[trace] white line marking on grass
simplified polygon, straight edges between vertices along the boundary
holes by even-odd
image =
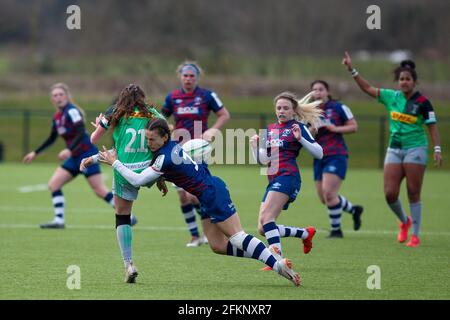
[[[23,186],[18,188],[18,191],[22,193],[26,193],[38,191],[48,191],[48,187],[47,184],[36,184],[38,185],[33,185]]]
[[[135,226],[132,228],[136,230],[153,231],[178,231],[187,232],[187,227],[163,226]],[[72,225],[70,224],[66,225],[67,229],[94,230],[111,230],[115,228],[114,223],[110,225]],[[356,232],[349,229],[345,229],[344,232],[364,234],[387,235],[393,235],[397,234],[397,231],[381,230],[361,230]],[[29,224],[0,224],[0,229],[37,229],[39,225]],[[444,232],[424,231],[420,233],[424,235],[439,236],[450,236],[450,232]],[[329,231],[324,229],[320,229],[316,231],[319,233],[328,233]],[[253,228],[243,228],[246,230],[257,231]]]

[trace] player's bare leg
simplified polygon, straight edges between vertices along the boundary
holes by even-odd
[[[115,208],[114,198],[112,192],[108,190],[103,180],[101,172],[90,176],[86,178],[88,183],[95,194],[106,202],[113,208]],[[131,215],[131,226],[133,226],[137,223],[137,219],[132,213]]]

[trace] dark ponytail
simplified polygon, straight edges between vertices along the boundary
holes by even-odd
[[[320,84],[321,84],[325,87],[328,92],[330,92],[330,87],[329,85],[326,81],[322,80],[314,80],[310,85],[310,87],[311,91],[314,85],[319,83]],[[328,99],[331,100],[335,100],[329,93],[328,95]]]
[[[403,60],[400,64],[394,71],[394,77],[395,81],[398,81],[402,72],[409,72],[414,81],[416,82],[417,80],[418,79],[416,69],[415,71],[416,66],[415,62],[411,60]]]

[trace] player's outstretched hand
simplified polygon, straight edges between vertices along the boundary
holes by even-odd
[[[60,151],[58,155],[58,159],[63,161],[67,159],[71,156],[71,151],[68,149],[66,148],[61,151]]]
[[[342,64],[347,66],[349,72],[350,71],[353,69],[352,65],[352,61],[350,56],[348,52],[346,51],[345,50],[343,61],[342,59]]]
[[[80,166],[79,170],[82,171],[83,171],[88,167],[94,163],[93,158],[91,157],[86,157],[88,158],[83,158],[80,164]]]
[[[212,141],[214,137],[214,136],[220,131],[214,128],[210,128],[203,133],[202,138],[207,141],[209,142],[213,142]]]
[[[35,154],[37,153],[33,151],[29,153],[23,158],[23,162],[27,164],[31,163],[33,161],[37,154]]]
[[[115,149],[115,148],[108,150],[104,145],[103,147],[103,151],[100,151],[99,154],[99,161],[112,165],[117,159],[117,153]]]
[[[96,117],[95,123],[93,122],[91,122],[91,125],[96,128],[97,128],[100,122],[103,117],[103,113],[100,113],[99,116]]]
[[[161,176],[157,181],[157,186],[158,188],[161,192],[163,197],[168,193],[168,189],[164,179]]]
[[[296,123],[292,125],[292,131],[295,138],[299,141],[302,137],[301,131],[299,125]]]
[[[434,163],[436,167],[441,167],[442,163],[442,157],[441,152],[434,152],[434,157],[433,155],[434,161]]]

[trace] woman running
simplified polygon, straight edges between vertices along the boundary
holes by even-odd
[[[174,90],[167,95],[162,110],[162,114],[167,118],[173,115],[175,122],[175,131],[173,135],[176,139],[182,138],[181,144],[191,139],[202,138],[211,142],[216,132],[222,128],[225,123],[229,120],[230,116],[228,111],[215,92],[202,88],[197,84],[202,71],[196,62],[186,61],[178,66],[177,71],[181,84],[180,88]],[[178,192],[182,213],[191,235],[191,240],[187,243],[187,247],[197,247],[204,243],[207,243],[207,238],[201,237],[198,228],[195,215],[195,211],[202,217],[198,199],[197,199],[179,187],[175,186]],[[208,119],[211,111],[218,117],[211,128],[208,128]]]
[[[348,154],[348,149],[345,143],[343,135],[353,133],[357,131],[357,123],[350,109],[345,105],[333,99],[330,94],[329,84],[322,80],[316,80],[310,85],[313,92],[314,99],[324,102],[319,106],[323,111],[323,115],[315,139],[323,148],[323,159],[314,159],[314,178],[318,195],[321,202],[327,206],[331,227],[331,231],[328,238],[342,238],[343,234],[341,228],[341,212],[345,211],[351,214],[353,219],[353,230],[359,230],[361,226],[361,215],[363,211],[363,207],[359,205],[354,205],[343,196],[339,194],[339,190],[346,175]]]
[[[98,153],[98,149],[91,143],[87,131],[86,133],[84,114],[80,107],[77,106],[73,103],[69,89],[67,85],[63,83],[57,83],[52,86],[50,91],[51,100],[57,110],[53,117],[50,135],[36,150],[29,153],[22,159],[26,163],[30,163],[42,152],[54,143],[59,135],[64,139],[66,146],[59,154],[58,158],[64,162],[56,170],[48,183],[48,187],[51,193],[54,210],[54,219],[50,222],[39,225],[42,228],[52,228],[61,229],[65,227],[65,199],[62,190],[63,186],[74,179],[80,173],[84,175],[93,191],[98,197],[103,199],[114,208],[113,194],[108,190],[103,181],[99,165],[94,165],[84,170],[79,170],[81,159]]]
[[[316,127],[320,118],[321,110],[317,107],[322,101],[309,102],[312,97],[312,92],[300,100],[293,93],[283,92],[274,98],[275,112],[278,122],[268,125],[265,138],[260,141],[258,135],[252,136],[251,141],[254,156],[259,164],[268,165],[267,175],[269,181],[260,208],[258,224],[258,230],[260,234],[266,237],[271,251],[282,256],[281,237],[296,237],[302,239],[304,253],[309,253],[312,247],[312,240],[316,231],[315,227],[299,228],[276,224],[276,220],[283,210],[287,210],[289,205],[295,200],[300,190],[301,184],[300,172],[296,160],[302,148],[306,149],[314,158],[321,159],[323,154],[322,148],[311,135],[306,124]]]
[[[140,173],[135,173],[118,160],[115,151],[111,152],[106,150],[100,153],[101,160],[111,165],[130,183],[136,187],[153,183],[162,177],[168,181],[172,182],[197,197],[201,205],[202,214],[207,218],[202,220],[203,229],[208,238],[211,249],[218,254],[234,256],[242,256],[259,260],[290,281],[296,286],[300,286],[300,276],[292,268],[291,261],[271,253],[260,240],[244,231],[226,185],[219,177],[212,176],[206,166],[197,164],[182,148],[180,144],[170,140],[170,132],[167,122],[161,119],[156,119],[147,123],[145,134],[149,149],[155,154],[151,166]]]

